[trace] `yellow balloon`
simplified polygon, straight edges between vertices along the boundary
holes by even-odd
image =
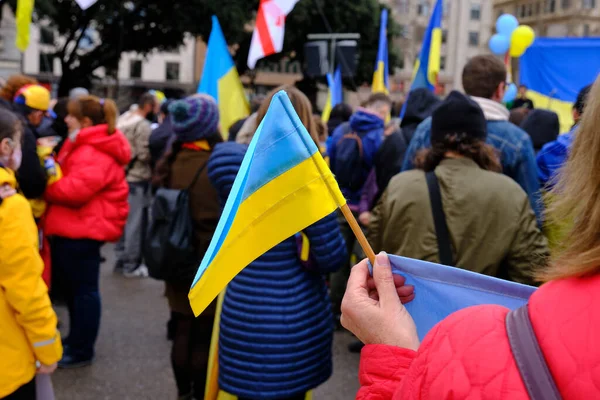
[[[528,47],[532,44],[535,39],[535,32],[530,26],[526,25],[521,25],[512,32],[511,38],[511,42],[510,53],[511,57],[519,57],[524,54]]]
[[[524,54],[527,49],[527,47],[523,47],[519,46],[511,45],[510,52],[510,56],[516,58],[520,57]]]

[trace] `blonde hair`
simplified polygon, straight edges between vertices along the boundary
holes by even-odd
[[[83,96],[73,100],[70,100],[67,107],[68,113],[72,115],[80,121],[86,117],[90,119],[93,125],[108,124],[108,134],[111,134],[115,132],[118,113],[117,107],[114,101],[110,99],[101,99],[95,96],[88,95],[90,96]]]
[[[287,94],[292,104],[302,123],[317,146],[319,143],[319,139],[316,127],[313,119],[312,106],[305,94],[293,86],[289,85],[283,85],[271,91],[257,112],[257,127],[261,123],[266,114],[274,95],[281,90],[284,90]]]
[[[538,277],[543,281],[593,274],[600,271],[600,173],[600,127],[600,74],[589,94],[584,114],[577,130],[567,163],[561,170],[557,183],[550,193],[553,201],[548,210],[549,219],[552,223],[564,225],[567,221],[572,223],[566,235],[561,248],[548,269],[540,273]]]

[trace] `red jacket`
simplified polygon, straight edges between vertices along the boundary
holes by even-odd
[[[356,399],[454,399],[499,399],[524,400],[529,398],[512,355],[505,327],[507,309],[499,306],[476,306],[454,313],[437,325],[425,338],[417,352],[392,346],[378,345],[365,346],[362,352],[359,376],[361,385]],[[600,399],[600,341],[597,336],[600,328],[600,275],[587,278],[574,278],[552,282],[542,286],[529,300],[529,310],[533,327],[550,370],[563,399]]]
[[[125,179],[125,167],[132,156],[128,141],[119,130],[108,136],[107,125],[98,125],[81,130],[74,141],[67,140],[60,152],[57,159],[64,175],[61,179],[47,188],[45,198],[50,206],[47,212],[45,227],[46,234],[50,236],[58,236],[75,239],[91,239],[101,241],[116,241],[121,237],[128,215],[128,185]]]

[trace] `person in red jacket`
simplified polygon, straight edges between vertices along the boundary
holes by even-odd
[[[506,328],[507,308],[493,305],[471,307],[452,314],[432,329],[420,344],[412,317],[403,306],[399,295],[407,296],[408,287],[398,288],[394,283],[388,258],[385,254],[379,254],[375,263],[373,280],[369,276],[366,260],[353,268],[342,307],[342,324],[366,344],[362,352],[359,376],[361,385],[357,399],[530,399],[512,352]],[[563,225],[566,219],[574,221],[561,253],[557,254],[553,264],[536,278],[545,282],[531,297],[527,306],[534,333],[560,397],[564,399],[600,399],[600,348],[596,334],[600,327],[600,243],[598,239],[600,184],[598,169],[600,157],[600,75],[593,88],[567,164],[554,191],[555,199],[548,216]]]
[[[70,133],[57,158],[64,176],[48,187],[44,196],[49,205],[46,220],[46,233],[52,237],[52,262],[63,282],[70,320],[69,334],[65,341],[64,355],[58,365],[62,368],[72,368],[91,364],[94,356],[94,347],[100,323],[100,300],[99,285],[100,249],[103,243],[117,241],[122,235],[129,211],[127,199],[129,190],[125,177],[125,167],[131,158],[131,150],[126,138],[116,127],[117,107],[113,101],[92,96],[85,96],[68,102],[68,115],[65,119]]]

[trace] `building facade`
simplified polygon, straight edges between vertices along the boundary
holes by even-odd
[[[462,88],[461,78],[463,66],[471,57],[489,52],[487,44],[492,32],[494,22],[492,2],[488,0],[444,0],[442,29],[443,33],[438,91],[442,93]],[[403,35],[395,41],[394,46],[400,50],[402,57],[400,67],[396,70],[392,80],[395,84],[397,90],[405,92],[409,90],[414,65],[419,55],[423,38],[436,0],[388,0],[384,1],[392,8],[395,20],[400,26]]]
[[[504,13],[509,13],[514,15],[518,18],[520,23],[530,25],[535,31],[537,36],[548,37],[575,37],[600,36],[600,0],[494,0],[494,19]]]
[[[0,79],[4,80],[11,75],[20,73],[21,69],[21,54],[15,45],[16,33],[16,26],[15,17],[8,4],[4,3],[1,7],[0,36]]]

